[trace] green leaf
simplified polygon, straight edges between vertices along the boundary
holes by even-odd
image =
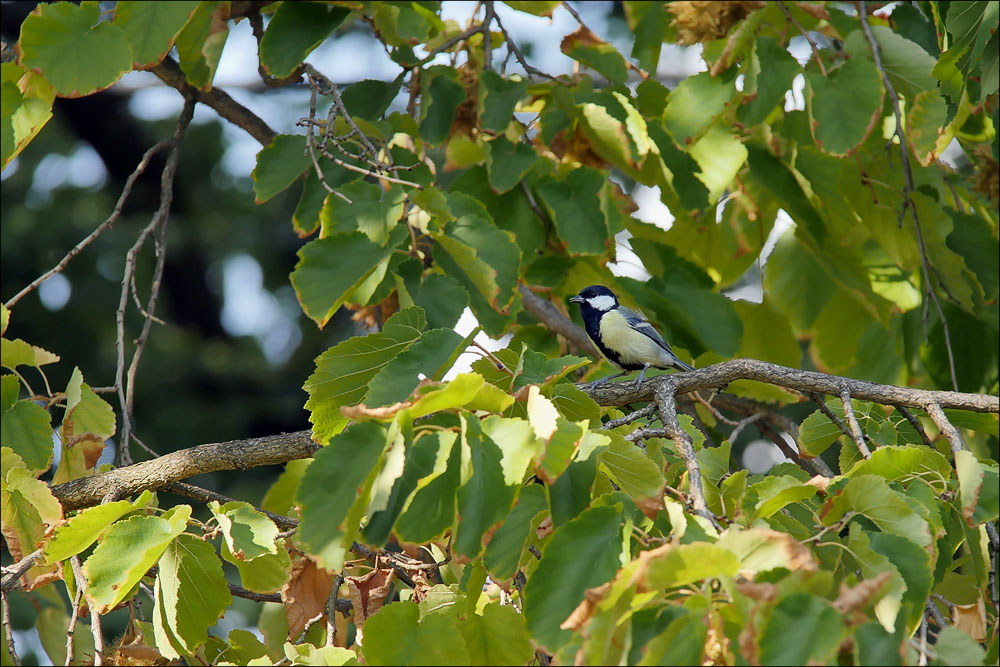
[[[671,93],[663,117],[664,126],[676,143],[683,148],[690,145],[702,135],[725,109],[735,94],[734,74],[730,71],[714,78],[708,71],[684,78]]]
[[[559,382],[552,387],[551,400],[562,416],[570,421],[575,422],[588,419],[594,427],[599,426],[601,414],[601,407],[587,394],[578,389],[574,385],[567,382]]]
[[[14,370],[17,366],[22,365],[37,367],[59,361],[60,357],[39,347],[31,345],[20,339],[0,339],[0,353],[2,357],[0,365]]]
[[[58,95],[64,97],[82,97],[107,88],[118,80],[122,74],[131,69],[132,52],[124,31],[118,26],[106,21],[99,21],[100,11],[96,4],[77,5],[65,2],[38,5],[23,21],[18,44],[22,64],[45,75]]]
[[[940,130],[947,125],[947,104],[942,96],[935,90],[921,91],[908,107],[906,121],[906,138],[915,157],[922,166],[927,166],[935,160],[944,146],[939,146],[940,138]]]
[[[176,2],[156,3],[129,1],[118,2],[115,6],[113,23],[121,27],[131,47],[133,65],[134,69],[144,69],[158,64],[172,47],[175,39],[198,6],[200,2],[180,0]]]
[[[787,318],[775,311],[767,301],[757,304],[746,301],[735,301],[733,306],[742,324],[743,334],[736,357],[757,359],[791,367],[797,366],[801,359],[801,349]]]
[[[609,433],[612,442],[599,456],[599,461],[602,467],[621,490],[625,492],[648,517],[654,518],[663,507],[663,497],[665,490],[665,481],[659,466],[644,452],[634,444],[615,434]]]
[[[998,13],[997,7],[988,2],[979,1],[963,3],[949,8],[946,19],[947,30],[954,38],[951,49],[958,49],[962,56],[957,64],[964,74],[972,72],[983,56],[984,49],[996,29]],[[997,58],[995,51],[985,57]]]
[[[204,0],[198,6],[186,25],[177,37],[176,42],[179,64],[189,83],[200,90],[209,91],[228,35],[229,3]]]
[[[983,413],[954,409],[945,409],[944,412],[953,425],[961,428],[965,428],[995,436],[999,436],[998,429],[1000,426],[1000,417],[995,413]]]
[[[710,201],[716,201],[722,197],[729,188],[736,175],[746,162],[748,153],[740,137],[721,123],[712,124],[690,148],[690,153],[700,167],[701,172],[697,177],[708,187]]]
[[[298,250],[299,261],[290,277],[304,312],[321,327],[325,325],[344,302],[351,291],[356,288],[387,258],[394,252],[395,246],[406,234],[406,227],[397,227],[402,236],[392,234],[385,248],[373,243],[365,234],[356,231],[348,234],[340,234],[311,241]]]
[[[796,223],[804,226],[812,238],[817,242],[822,242],[827,235],[826,227],[821,217],[807,197],[790,169],[768,151],[754,144],[749,144],[747,148],[751,173],[757,181],[777,198]],[[809,299],[813,299],[816,295],[802,289],[797,275],[778,270],[779,275],[796,281],[797,288]],[[821,268],[817,266],[816,270],[822,272]],[[768,276],[772,275],[773,270],[768,272]]]
[[[160,558],[156,584],[158,613],[154,612],[154,633],[158,623],[165,620],[172,636],[179,643],[182,654],[191,654],[208,639],[208,630],[224,615],[232,600],[222,569],[222,565],[211,544],[190,535],[181,535],[171,542]],[[165,657],[180,658],[181,654],[171,655],[169,648],[157,641],[157,646]]]
[[[44,408],[29,400],[22,400],[16,402],[0,416],[0,424],[2,428],[2,446],[11,448],[31,470],[40,473],[48,469],[51,464],[54,453],[50,415]]]
[[[649,641],[643,650],[643,656],[638,665],[701,665],[703,658],[708,629],[704,621],[704,614],[699,611],[682,610],[680,614],[671,620],[664,631]]]
[[[622,514],[613,507],[596,507],[587,510],[555,531],[545,548],[537,568],[528,580],[524,590],[524,611],[529,631],[533,639],[550,651],[557,649],[571,638],[571,631],[560,629],[561,624],[583,600],[586,590],[610,581],[620,567]]]
[[[845,630],[842,616],[827,601],[808,593],[801,592],[790,594],[775,605],[770,617],[763,629],[760,638],[760,664],[767,665],[806,664],[811,661],[822,664],[827,662],[841,642]]]
[[[998,513],[998,472],[996,464],[990,465],[982,464],[969,450],[961,450],[954,455],[958,477],[962,515],[968,525],[973,527],[983,523],[996,520]]]
[[[48,485],[40,480],[35,479],[31,470],[23,467],[11,467],[0,481],[0,527],[11,555],[16,562],[34,552],[37,545],[42,543],[48,530],[59,523],[63,517],[62,507],[52,494]],[[39,579],[53,575],[59,570],[58,565],[43,566],[35,565],[22,578],[25,589],[30,590]]]
[[[501,134],[511,122],[516,105],[524,94],[527,87],[527,82],[522,80],[506,79],[491,70],[484,70],[480,73],[479,84],[480,124],[483,129]],[[535,156],[533,149],[530,153]]]
[[[887,533],[868,533],[871,549],[884,557],[898,569],[906,585],[906,590],[902,597],[903,609],[909,604],[909,618],[906,625],[912,632],[922,619],[924,606],[933,584],[933,563],[929,552],[904,536]]]
[[[94,609],[103,614],[107,613],[127,596],[173,541],[185,528],[192,509],[187,505],[179,505],[164,513],[162,517],[141,515],[113,524],[93,552],[83,564],[83,570],[88,582],[86,594]]]
[[[600,208],[599,194],[606,179],[605,173],[591,167],[582,166],[573,170],[562,180],[544,182],[539,188],[539,194],[554,222],[559,235],[572,254],[603,254],[607,252],[610,239],[606,223]]]
[[[238,559],[250,561],[266,554],[276,555],[278,550],[275,545],[275,540],[279,532],[278,528],[270,518],[255,509],[250,503],[235,501],[228,502],[221,506],[213,500],[208,506],[219,525],[226,543],[231,553]]]
[[[791,321],[798,331],[808,331],[836,291],[836,287],[827,274],[798,239],[791,232],[787,232],[779,240],[768,260],[769,270],[765,273],[764,282],[765,293],[771,305]]]
[[[83,381],[83,377],[78,368],[75,367],[67,394],[66,411],[62,427],[62,435],[64,443],[87,434],[92,434],[102,440],[109,438],[116,432],[116,418],[113,408],[101,398]]]
[[[286,658],[294,665],[313,665],[329,667],[337,667],[358,665],[357,654],[352,650],[345,648],[329,645],[318,647],[308,643],[294,644],[290,642],[285,642],[284,646]]]
[[[152,499],[152,494],[145,489],[140,496],[133,501],[122,500],[84,509],[66,523],[57,527],[53,536],[45,545],[43,554],[44,562],[51,564],[64,560],[85,550],[96,541],[105,530],[124,515],[147,506]]]
[[[513,144],[505,136],[501,135],[494,140],[483,144],[486,157],[486,165],[491,188],[496,192],[501,194],[507,192],[519,184],[538,159],[538,155],[530,145],[520,142]]]
[[[502,312],[509,308],[514,298],[520,259],[520,250],[513,241],[509,233],[497,228],[487,219],[470,215],[448,224],[443,232],[434,235],[435,241],[452,259],[459,276],[466,279],[489,303],[492,308]],[[448,265],[443,265],[447,272],[455,276]]]
[[[386,449],[386,433],[382,427],[372,422],[361,422],[353,425],[342,433],[332,438],[327,446],[317,452],[312,463],[303,475],[298,495],[302,511],[296,541],[327,570],[339,570],[343,565],[345,554],[358,530],[359,517],[355,518],[353,509],[359,507],[363,510],[368,504],[368,495],[377,470],[376,466]]]
[[[578,29],[564,37],[560,45],[562,53],[602,74],[613,82],[624,82],[627,77],[627,65],[624,58],[615,46],[601,39],[581,24]]]
[[[0,82],[2,82],[2,121],[3,125],[2,140],[2,165],[4,169],[10,161],[17,156],[42,128],[52,116],[52,105],[55,93],[45,77],[34,73],[13,62],[0,64]],[[3,322],[0,328],[0,334],[6,331],[9,311],[4,308]]]
[[[559,0],[530,0],[526,1],[514,0],[503,2],[514,9],[526,13],[536,16],[551,17],[554,11],[561,3]]]
[[[808,84],[807,105],[816,146],[828,154],[839,156],[847,155],[864,142],[880,118],[884,93],[879,73],[873,62],[866,59],[856,58],[848,61],[827,76],[811,71],[805,72]]]
[[[421,88],[423,92],[421,110],[422,115],[419,129],[421,138],[432,144],[440,144],[447,138],[458,107],[466,98],[466,90],[453,78],[458,76],[450,67],[436,66],[424,71]]]
[[[752,528],[740,530],[734,526],[729,529],[716,541],[715,546],[725,549],[734,555],[739,561],[739,571],[752,573],[763,572],[777,568],[783,568],[792,571],[802,569],[808,570],[815,567],[815,563],[808,550],[788,533],[760,528]]]
[[[856,664],[863,665],[884,665],[889,666],[898,664],[900,660],[900,641],[877,623],[867,623],[854,630],[855,660]]]
[[[450,276],[437,273],[430,273],[424,277],[418,290],[412,296],[414,304],[420,307],[425,311],[429,328],[453,328],[469,303],[469,294],[459,281]]]
[[[669,18],[662,3],[632,2],[625,2],[624,4],[629,23],[635,35],[631,57],[638,61],[640,67],[649,72],[655,72],[659,61],[662,46],[669,22]],[[648,115],[659,115],[657,112]]]
[[[281,4],[274,13],[260,42],[260,63],[269,74],[277,78],[289,77],[311,51],[326,39],[333,31],[343,23],[350,13],[350,9],[319,3],[292,3]]]
[[[977,665],[985,664],[985,652],[980,644],[975,641],[969,634],[955,626],[945,626],[939,635],[934,647],[937,658],[930,664],[954,666]],[[971,4],[981,4],[979,3],[967,3]]]
[[[310,168],[311,162],[306,152],[306,137],[302,135],[279,134],[275,136],[271,144],[263,148],[257,155],[257,163],[252,173],[252,177],[254,181],[255,203],[262,204],[287,188],[299,178],[306,169]]]
[[[736,556],[729,551],[713,544],[701,543],[692,543],[658,549],[642,561],[645,570],[643,580],[645,587],[657,589],[670,589],[700,581],[707,578],[734,577],[739,569],[740,563]]]
[[[396,524],[396,533],[403,540],[416,543],[427,542],[442,535],[454,525],[456,493],[461,482],[461,469],[462,447],[454,432],[441,432],[434,467],[431,473],[421,478],[403,510]]]
[[[873,25],[871,30],[879,47],[882,65],[897,92],[909,100],[913,100],[921,91],[937,89],[937,80],[930,74],[935,65],[935,58],[922,49],[919,45],[898,34],[888,27]],[[873,61],[870,45],[863,31],[856,30],[845,38],[844,51],[853,58],[862,57]]]
[[[828,500],[822,514],[824,525],[833,525],[848,509],[865,516],[876,524],[881,530],[902,536],[924,547],[930,545],[932,541],[928,524],[923,518],[916,514],[900,493],[890,488],[884,477],[869,474],[852,477],[844,489]]]
[[[472,560],[478,557],[484,547],[484,538],[498,528],[511,509],[518,487],[506,485],[501,464],[503,452],[490,438],[482,433],[478,417],[460,415],[463,428],[463,446],[468,448],[469,463],[472,469],[471,477],[459,488],[457,498],[457,510],[461,519],[456,528],[452,545],[455,554]]]
[[[340,414],[340,407],[360,403],[366,394],[369,383],[381,369],[417,339],[426,323],[422,311],[418,308],[407,308],[396,313],[386,321],[381,332],[351,338],[329,349],[317,358],[315,371],[307,380],[303,387],[310,396],[304,407],[312,412],[310,420],[314,425],[313,437],[322,442],[342,429],[348,420]]]
[[[777,106],[784,101],[786,92],[790,90],[795,76],[801,72],[801,67],[784,46],[771,37],[759,36],[756,42],[752,60],[747,71],[744,85],[742,105],[738,112],[739,121],[748,127],[764,121]]]
[[[459,626],[469,653],[470,664],[481,665],[519,665],[528,664],[534,655],[525,626],[524,616],[516,611],[512,606],[502,606],[498,604],[488,604],[483,609],[481,615],[472,614]]]
[[[376,614],[366,620],[364,629],[365,639],[363,652],[366,664],[375,666],[388,665],[470,665],[470,657],[464,641],[454,641],[461,633],[455,615],[443,613],[426,615],[421,619],[419,606],[409,600],[383,606]],[[451,641],[441,641],[445,637],[450,637]]]
[[[346,87],[341,94],[344,105],[350,114],[368,120],[374,120],[381,119],[400,90],[403,79],[402,74],[391,82],[372,79],[361,80]]]
[[[485,384],[484,378],[476,373],[465,373],[457,376],[442,389],[428,391],[420,396],[407,411],[410,417],[416,419],[435,412],[450,410],[464,406],[474,401]]]
[[[468,341],[451,329],[434,329],[423,333],[420,338],[379,370],[369,384],[369,390],[365,397],[365,403],[368,407],[383,406],[407,400],[420,382],[420,373],[431,380],[439,380],[454,361],[457,351],[464,350]]]
[[[965,263],[975,274],[984,292],[985,298],[996,298],[1000,287],[1000,245],[989,222],[982,218],[949,209],[945,209],[953,221],[953,228],[946,238],[947,247],[962,256]]]
[[[487,547],[483,559],[483,565],[490,574],[498,579],[506,579],[514,575],[523,552],[531,527],[532,520],[540,512],[547,510],[548,505],[543,488],[539,485],[530,485],[521,489],[516,504],[499,528],[494,534]]]
[[[359,230],[365,233],[371,241],[381,246],[386,243],[392,230],[397,224],[403,213],[405,194],[401,186],[394,185],[386,192],[376,184],[357,181],[341,186],[338,191],[352,201],[348,203],[339,197],[329,195],[320,213],[322,237],[353,232]]]
[[[863,475],[877,475],[889,481],[899,481],[908,482],[915,479],[921,479],[943,493],[951,474],[951,466],[946,457],[935,450],[921,445],[908,445],[906,446],[882,446],[873,451],[871,457],[858,463],[845,474],[849,477],[857,477]]]
[[[276,554],[265,554],[257,557],[250,561],[234,556],[227,543],[223,541],[220,550],[223,559],[235,566],[240,575],[240,580],[243,587],[258,593],[274,593],[279,591],[288,580],[291,567],[291,558],[287,549],[279,545]]]
[[[813,497],[816,493],[816,487],[804,484],[792,477],[786,476],[768,476],[761,482],[751,485],[750,489],[756,491],[758,499],[755,508],[756,517],[766,518],[772,515],[787,505]]]

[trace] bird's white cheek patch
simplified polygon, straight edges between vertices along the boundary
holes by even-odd
[[[606,295],[599,295],[601,296],[592,297],[587,300],[590,306],[600,311],[608,311],[615,307],[615,301],[613,297]]]

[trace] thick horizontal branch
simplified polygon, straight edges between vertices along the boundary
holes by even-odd
[[[752,359],[736,359],[706,367],[673,375],[677,393],[681,394],[703,389],[720,389],[739,379],[754,380],[804,392],[814,392],[837,396],[845,389],[851,398],[883,404],[928,410],[932,404],[947,408],[989,413],[1000,413],[1000,398],[995,396],[947,391],[934,391],[880,384],[817,372],[800,370]],[[662,380],[654,377],[646,380],[637,389],[633,382],[576,385],[601,405],[622,405],[653,400],[655,389]]]
[[[57,485],[52,488],[52,493],[67,511],[100,504],[105,497],[124,498],[148,489],[154,491],[198,474],[223,470],[242,470],[265,465],[279,465],[291,460],[308,458],[321,447],[311,439],[311,432],[306,430],[293,433],[202,445],[170,453],[155,459]]]
[[[165,83],[187,96],[191,96],[197,101],[213,109],[223,118],[242,128],[265,147],[269,145],[277,134],[261,118],[220,89],[215,88],[205,91],[195,88],[188,83],[185,75],[176,62],[168,57],[150,70]]]

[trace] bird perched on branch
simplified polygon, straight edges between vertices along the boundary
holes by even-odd
[[[620,305],[617,297],[609,288],[599,285],[594,285],[584,289],[577,295],[570,298],[571,302],[580,304],[582,317],[589,337],[608,360],[623,370],[618,374],[599,379],[595,385],[637,370],[641,371],[635,386],[639,387],[646,371],[650,367],[691,371],[693,367],[679,360],[665,340],[641,314]]]

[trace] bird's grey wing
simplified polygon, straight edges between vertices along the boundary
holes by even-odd
[[[656,343],[673,357],[679,367],[689,370],[693,370],[692,367],[679,360],[670,346],[655,328],[639,313],[625,307],[619,307],[620,312],[630,326],[636,331],[645,335]]]

